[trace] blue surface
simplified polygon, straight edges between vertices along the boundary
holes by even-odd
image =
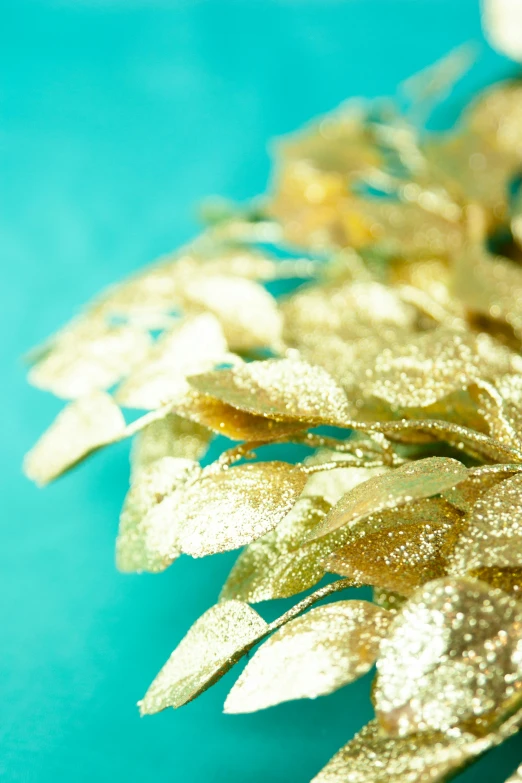
[[[0,0],[0,245],[2,272],[0,291],[2,394],[0,593],[0,779],[7,781],[96,781],[305,783],[370,715],[367,680],[322,700],[285,705],[254,716],[226,717],[219,711],[234,674],[185,709],[140,720],[134,704],[193,620],[214,601],[233,557],[225,556],[206,561],[183,559],[164,575],[134,577],[117,574],[112,560],[118,514],[128,481],[127,446],[115,447],[43,492],[36,489],[19,473],[22,456],[60,407],[51,397],[26,386],[19,356],[70,317],[95,292],[195,234],[195,204],[210,193],[244,200],[264,190],[269,170],[267,142],[353,94],[372,95],[391,93],[398,82],[465,40],[481,40],[477,0],[230,0],[170,2],[125,0],[111,2]],[[447,117],[474,88],[510,71],[509,63],[485,48],[480,65],[466,78],[445,111]],[[501,783],[522,755],[518,739],[462,780]]]

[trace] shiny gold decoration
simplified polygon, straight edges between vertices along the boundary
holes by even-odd
[[[26,474],[43,485],[101,447],[132,436],[130,487],[122,511],[116,547],[116,563],[122,571],[162,571],[183,554],[200,557],[244,547],[223,586],[219,602],[198,619],[152,684],[140,706],[143,714],[180,706],[199,695],[262,640],[227,699],[227,712],[251,711],[296,698],[313,698],[339,688],[377,665],[373,696],[377,715],[315,778],[316,783],[432,783],[449,779],[478,756],[518,731],[522,721],[522,264],[522,83],[517,77],[484,90],[463,110],[455,127],[442,134],[423,130],[428,113],[471,63],[471,49],[465,46],[403,84],[399,100],[351,101],[280,145],[272,192],[263,200],[241,208],[219,203],[205,208],[207,227],[196,240],[104,293],[29,357],[31,382],[71,401],[25,459]],[[483,0],[489,39],[501,50],[519,58],[513,5],[504,0]],[[267,624],[248,604],[301,595],[273,623]],[[306,611],[319,601],[364,584],[372,589],[372,602],[348,598]],[[290,465],[291,443],[300,447],[303,461]]]
[[[340,423],[349,413],[349,407],[344,393],[329,374],[320,368],[298,360],[282,359],[244,364],[233,368],[190,377],[189,382],[197,390],[243,411],[281,421],[297,421],[309,424]]]
[[[312,536],[318,538],[339,528],[354,524],[359,520],[387,509],[394,509],[409,503],[413,500],[431,496],[441,492],[454,486],[467,477],[467,470],[459,461],[448,458],[433,457],[407,464],[391,472],[368,479],[343,496],[339,502],[318,526]]]
[[[217,604],[206,612],[194,625],[175,650],[150,687],[140,705],[141,714],[151,714],[169,707],[178,707],[190,701],[213,684],[219,678],[262,637],[268,632],[269,627],[259,615],[245,603],[238,601],[226,601]]]
[[[188,320],[164,333],[152,347],[144,359],[142,365],[138,365],[118,389],[115,397],[121,406],[153,410],[171,401],[181,400],[189,387],[184,378],[197,372],[212,368],[228,359],[227,344],[218,321],[211,314],[204,314]]]
[[[374,697],[377,716],[381,724],[390,735],[403,737],[413,733],[433,730],[446,732],[455,727],[466,726],[476,733],[484,727],[488,727],[522,698],[522,606],[503,592],[479,581],[447,578],[420,587],[400,610],[390,626],[388,637],[383,640],[377,665],[378,675]]]
[[[294,699],[311,698],[330,693],[363,675],[371,668],[377,656],[380,642],[386,631],[389,619],[388,613],[368,602],[355,600],[338,602],[314,609],[283,626],[257,651],[227,697],[225,704],[225,713],[251,712]],[[291,669],[292,677],[287,676]]]
[[[25,470],[28,476],[39,484],[45,484],[56,478],[97,449],[123,437],[125,432],[125,423],[122,413],[110,396],[102,392],[96,392],[68,404],[62,411],[51,426],[27,455],[25,461]]]

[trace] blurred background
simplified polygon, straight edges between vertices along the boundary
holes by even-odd
[[[512,72],[513,65],[487,47],[480,30],[479,0],[0,0],[0,204],[2,400],[0,587],[0,779],[7,781],[112,781],[176,781],[225,783],[306,783],[370,716],[368,678],[325,699],[284,705],[256,715],[224,716],[220,708],[236,674],[229,675],[194,704],[141,720],[135,704],[188,627],[215,600],[234,555],[202,561],[181,560],[163,575],[118,575],[113,556],[119,510],[128,485],[128,446],[124,444],[103,453],[42,492],[20,474],[23,455],[61,407],[52,397],[26,386],[21,355],[52,332],[99,290],[194,236],[198,229],[196,206],[209,193],[243,201],[265,190],[269,176],[269,142],[352,95],[391,95],[400,81],[467,40],[481,43],[478,63],[433,120],[448,124],[475,89]],[[521,742],[516,738],[461,778],[464,782],[501,783],[522,758]]]

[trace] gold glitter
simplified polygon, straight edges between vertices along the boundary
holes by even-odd
[[[306,496],[300,499],[291,511],[277,526],[274,530],[251,544],[241,553],[222,590],[221,598],[228,599],[234,598],[254,603],[270,599],[290,597],[311,587],[321,579],[326,571],[322,562],[325,554],[324,547],[319,546],[303,545],[307,535],[318,523],[330,509],[330,504],[321,497]]]
[[[208,610],[192,627],[176,649],[151,685],[140,705],[141,714],[151,714],[170,707],[179,707],[190,701],[213,684],[218,679],[261,638],[268,632],[269,627],[263,619],[245,603],[238,601],[223,601]]]
[[[378,653],[380,642],[386,631],[389,620],[388,612],[364,601],[340,601],[329,605],[317,608],[286,624],[261,646],[249,663],[229,694],[225,703],[225,712],[234,713],[255,711],[289,700],[303,698],[313,698],[330,693],[363,675],[371,668]],[[287,676],[291,669],[292,677]]]
[[[163,457],[183,458],[191,460],[198,460],[203,457],[208,448],[212,433],[207,428],[172,414],[169,414],[163,418],[152,422],[141,430],[136,436],[131,451],[131,477],[132,481],[139,473]]]
[[[368,479],[346,494],[318,526],[312,536],[318,538],[339,528],[354,524],[359,520],[382,511],[399,507],[409,503],[413,500],[431,496],[450,488],[466,478],[467,470],[459,461],[447,458],[432,457],[415,463],[405,465],[394,471]]]
[[[191,460],[166,456],[154,462],[140,471],[125,500],[120,519],[120,526],[116,546],[116,560],[118,568],[123,571],[162,571],[181,553],[181,549],[176,549],[176,542],[166,551],[151,546],[149,541],[151,518],[157,519],[152,512],[170,494],[197,480],[201,475],[202,471],[198,464]],[[174,517],[170,523],[173,529],[177,521]]]
[[[294,359],[285,359],[249,363],[227,370],[216,371],[192,377],[188,380],[198,391],[214,397],[239,409],[254,414],[285,421],[301,421],[310,424],[334,423],[342,421],[343,416],[348,416],[349,410],[345,394],[332,378],[321,368]]]
[[[340,750],[320,773],[313,779],[312,783],[442,783],[478,756],[501,742],[509,736],[508,730],[479,739],[469,732],[433,732],[411,735],[404,738],[389,737],[382,729],[376,720],[366,726],[344,747]]]
[[[46,484],[59,476],[97,449],[121,438],[125,433],[125,421],[119,408],[110,396],[102,392],[97,392],[69,403],[61,412],[53,423],[27,455],[24,464],[26,474],[39,484]]]
[[[447,571],[447,558],[451,551],[461,528],[461,514],[452,506],[442,499],[433,498],[410,503],[406,506],[387,511],[367,518],[350,529],[351,541],[325,560],[326,570],[348,577],[359,583],[368,584],[404,595],[408,595],[421,584],[445,575]]]
[[[522,557],[517,545],[522,537],[522,474],[507,478],[482,495],[476,502],[471,512],[468,525],[459,539],[452,560],[452,573],[458,574],[473,573],[479,568],[520,569],[520,578],[522,578]]]
[[[378,675],[374,695],[377,717],[388,734],[402,736],[419,731],[447,731],[453,727],[466,725],[476,731],[490,724],[501,711],[520,698],[522,691],[522,607],[506,594],[479,581],[446,578],[434,581],[418,589],[397,614],[390,627],[388,637],[383,640],[377,665]]]
[[[200,557],[245,546],[223,587],[220,603],[198,620],[153,683],[141,706],[144,714],[184,704],[213,683],[257,643],[274,633],[253,657],[227,699],[227,711],[250,711],[291,699],[329,693],[378,664],[373,691],[377,717],[324,768],[315,783],[432,783],[446,779],[520,728],[522,714],[522,548],[520,530],[522,495],[522,109],[520,80],[505,81],[477,95],[453,129],[442,134],[423,130],[428,114],[470,64],[470,48],[461,48],[403,85],[400,100],[352,101],[282,144],[272,194],[247,206],[219,205],[206,209],[207,226],[199,238],[95,299],[82,314],[30,355],[32,382],[73,400],[25,459],[27,474],[40,483],[51,480],[96,449],[126,437],[137,436],[131,454],[132,479],[121,517],[115,554],[122,571],[163,571],[182,553]],[[293,597],[317,584],[328,569],[344,577],[314,590],[268,625],[245,603]],[[484,0],[491,39],[514,53],[503,0]],[[372,588],[373,603],[345,600],[303,613],[322,599],[363,584]],[[294,443],[307,450],[302,464],[272,461]],[[126,426],[118,404],[148,411]],[[275,297],[263,283],[287,278],[286,295]],[[270,462],[251,462],[270,443]],[[204,469],[196,462],[208,453],[216,457]],[[214,433],[239,443],[216,441],[208,452]]]
[[[227,344],[218,321],[211,314],[205,314],[186,321],[164,333],[147,354],[142,364],[135,369],[119,388],[116,394],[117,401],[125,407],[152,410],[168,402],[182,398],[189,388],[185,376],[211,369],[217,364],[228,360]]]
[[[35,386],[52,392],[57,396],[67,399],[74,399],[96,391],[110,388],[144,359],[149,349],[150,341],[147,333],[141,329],[128,325],[115,326],[108,324],[100,317],[96,315],[90,317],[86,315],[78,318],[52,338],[48,345],[42,347],[40,356],[30,370],[29,379]]]

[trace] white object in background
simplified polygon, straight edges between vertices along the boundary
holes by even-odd
[[[495,49],[514,60],[522,62],[522,0],[482,0],[482,22],[485,34],[488,40]]]

